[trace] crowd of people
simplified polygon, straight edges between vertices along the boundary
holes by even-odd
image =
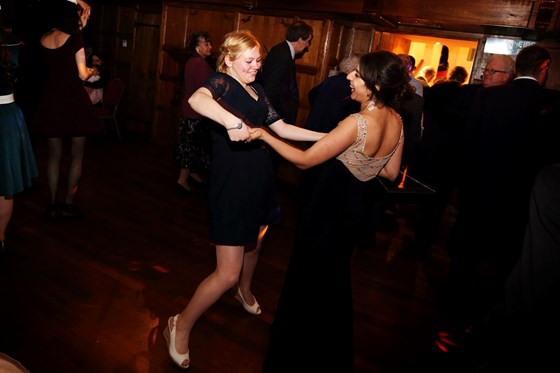
[[[448,50],[445,46],[437,69],[426,66],[417,80],[414,56],[383,51],[343,57],[336,72],[307,93],[311,107],[305,126],[297,126],[299,99],[295,59],[310,48],[314,28],[300,20],[288,26],[284,40],[268,51],[258,37],[246,29],[225,34],[215,65],[209,62],[213,49],[210,33],[192,32],[186,46],[188,57],[184,66],[181,112],[175,158],[180,169],[176,187],[182,192],[191,193],[194,184],[205,185],[210,227],[209,240],[215,248],[216,268],[201,281],[183,309],[167,319],[163,332],[171,359],[181,369],[191,366],[191,337],[198,319],[229,290],[246,311],[254,316],[263,313],[251,288],[265,233],[277,217],[279,206],[276,184],[276,161],[279,156],[303,170],[298,185],[298,222],[279,301],[270,327],[270,339],[263,372],[289,372],[296,360],[299,369],[352,372],[354,351],[351,260],[362,232],[370,229],[372,211],[386,198],[377,178],[395,182],[404,169],[434,186],[435,194],[418,205],[418,223],[414,230],[416,254],[427,255],[438,232],[445,207],[456,197],[457,219],[448,245],[450,261],[446,310],[449,319],[444,340],[459,335],[469,353],[492,364],[514,366],[508,359],[508,351],[519,351],[519,343],[530,356],[550,363],[553,359],[508,331],[517,327],[525,338],[543,337],[542,328],[559,329],[555,316],[559,303],[554,297],[560,286],[557,273],[559,232],[556,192],[560,158],[552,139],[558,138],[560,91],[544,88],[552,58],[550,52],[538,44],[525,47],[514,57],[494,54],[487,59],[481,84],[466,84],[469,72],[459,65],[449,70]],[[40,53],[46,76],[28,134],[25,118],[13,96],[21,42],[6,28],[0,29],[0,168],[0,250],[6,249],[6,230],[13,211],[14,195],[30,187],[38,174],[30,134],[48,141],[47,179],[50,197],[44,216],[50,219],[79,217],[81,213],[75,205],[87,138],[104,130],[92,110],[102,97],[94,83],[105,80],[102,55],[93,52],[87,59],[81,32],[87,23],[92,9],[84,0],[65,0],[50,28],[40,39]],[[66,193],[59,193],[63,142],[72,142]],[[494,356],[485,338],[505,346]],[[301,312],[310,309],[322,310],[310,317]],[[462,347],[457,338],[447,346]],[[326,358],[325,351],[337,351]]]

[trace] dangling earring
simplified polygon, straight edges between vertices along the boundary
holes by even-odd
[[[368,111],[373,111],[375,108],[375,104],[373,100],[370,100],[367,105],[367,107],[366,107]]]

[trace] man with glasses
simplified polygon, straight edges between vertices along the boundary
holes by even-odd
[[[496,86],[506,84],[512,80],[514,76],[514,65],[515,63],[513,58],[507,55],[493,54],[487,60],[486,66],[483,70],[482,81],[482,85],[485,87]]]

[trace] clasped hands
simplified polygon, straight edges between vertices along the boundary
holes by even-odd
[[[231,141],[242,141],[246,143],[249,143],[254,140],[261,139],[263,135],[264,130],[257,128],[252,128],[248,126],[245,123],[241,122],[237,126],[225,127],[228,133]]]

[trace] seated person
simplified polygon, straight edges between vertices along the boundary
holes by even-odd
[[[84,82],[84,86],[89,95],[93,105],[98,104],[102,102],[103,93],[103,89],[108,79],[108,76],[105,68],[104,61],[99,53],[91,53],[88,57],[86,62],[88,69],[94,71],[94,74]]]

